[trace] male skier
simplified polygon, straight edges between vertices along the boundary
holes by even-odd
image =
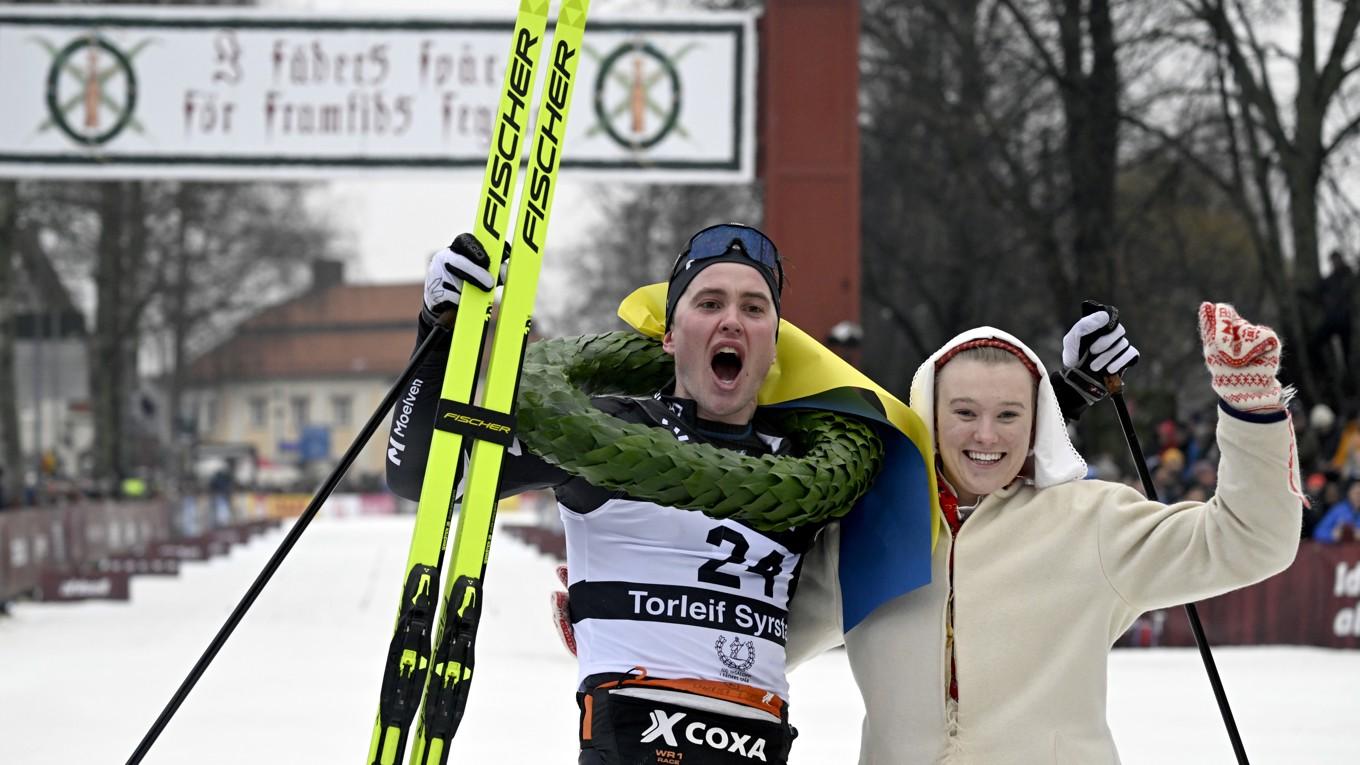
[[[808,548],[817,528],[802,527],[783,532],[761,532],[737,520],[722,520],[601,489],[515,447],[507,451],[500,484],[502,496],[544,487],[554,490],[566,531],[571,616],[579,658],[580,764],[681,762],[690,765],[741,763],[785,763],[794,733],[788,724],[784,651],[787,608],[801,556]],[[591,401],[597,409],[624,420],[665,429],[681,442],[704,443],[749,455],[786,454],[788,443],[758,410],[755,398],[774,360],[784,270],[774,244],[756,228],[726,223],[696,232],[674,263],[668,285],[663,349],[675,358],[675,384],[649,398],[597,397]],[[433,352],[411,382],[412,412],[392,425],[406,449],[388,463],[388,485],[401,496],[418,499],[447,352]],[[419,325],[420,340],[431,330],[437,314],[455,309],[466,280],[489,290],[488,258],[475,237],[461,234],[450,247],[436,253],[430,264]]]

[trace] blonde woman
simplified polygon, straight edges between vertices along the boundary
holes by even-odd
[[[788,655],[793,663],[843,640],[866,708],[860,762],[902,765],[983,763],[987,765],[1112,764],[1120,761],[1106,721],[1106,672],[1109,647],[1142,612],[1209,597],[1262,580],[1290,565],[1297,547],[1302,514],[1293,433],[1285,405],[1289,394],[1276,379],[1281,346],[1273,330],[1245,322],[1229,305],[1204,303],[1200,310],[1200,333],[1213,388],[1221,400],[1217,437],[1222,450],[1217,493],[1207,501],[1160,504],[1121,484],[1085,479],[1086,465],[1069,441],[1053,386],[1038,356],[1015,337],[987,326],[960,334],[929,358],[914,375],[910,404],[933,432],[944,523],[933,556],[931,584],[884,603],[842,636],[838,527],[829,527],[808,558],[792,609]]]

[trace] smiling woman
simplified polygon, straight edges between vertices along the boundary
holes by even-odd
[[[1213,388],[1221,400],[1217,439],[1222,453],[1217,494],[1206,501],[1163,505],[1122,484],[1084,479],[1086,464],[1072,447],[1052,380],[1033,351],[1006,332],[983,326],[957,336],[922,364],[913,380],[910,405],[932,431],[937,447],[942,521],[928,585],[886,602],[846,633],[834,597],[844,554],[836,526],[829,527],[807,558],[790,618],[790,661],[826,644],[819,632],[829,629],[844,642],[866,706],[861,761],[897,765],[939,765],[958,763],[1116,765],[1120,760],[1106,720],[1106,676],[1110,646],[1143,611],[1210,597],[1256,582],[1287,567],[1297,549],[1300,502],[1286,395],[1274,377],[1281,353],[1273,331],[1241,320],[1230,306],[1206,304],[1201,308],[1201,338]]]
[[[961,505],[974,506],[979,498],[1010,484],[1021,472],[1031,448],[1038,375],[1024,364],[1017,352],[990,345],[972,347],[944,360],[936,375],[937,443],[943,477],[954,490]]]

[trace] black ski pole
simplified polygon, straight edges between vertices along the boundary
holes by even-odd
[[[1187,603],[1184,607],[1201,657],[1239,765],[1249,765],[1244,746],[1232,712],[1206,635],[1194,603]],[[1131,419],[1122,394],[1123,382],[1119,375],[1113,374],[1105,377],[1105,385],[1115,406],[1136,469],[1148,500],[1159,501]]]
[[[126,765],[136,765],[141,762],[166,726],[272,577],[370,438],[380,425],[423,360],[441,339],[446,339],[454,317],[454,311],[448,311],[440,317],[434,328],[414,353],[406,368],[349,446],[336,467],[326,479],[262,570],[143,738]]]

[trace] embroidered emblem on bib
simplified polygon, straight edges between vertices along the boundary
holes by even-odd
[[[731,646],[725,649],[727,640],[726,636],[720,636],[715,643],[715,650],[719,659],[724,666],[720,673],[725,678],[746,682],[750,682],[751,678],[749,671],[754,665],[756,658],[754,639],[743,642],[739,636],[733,636]]]

